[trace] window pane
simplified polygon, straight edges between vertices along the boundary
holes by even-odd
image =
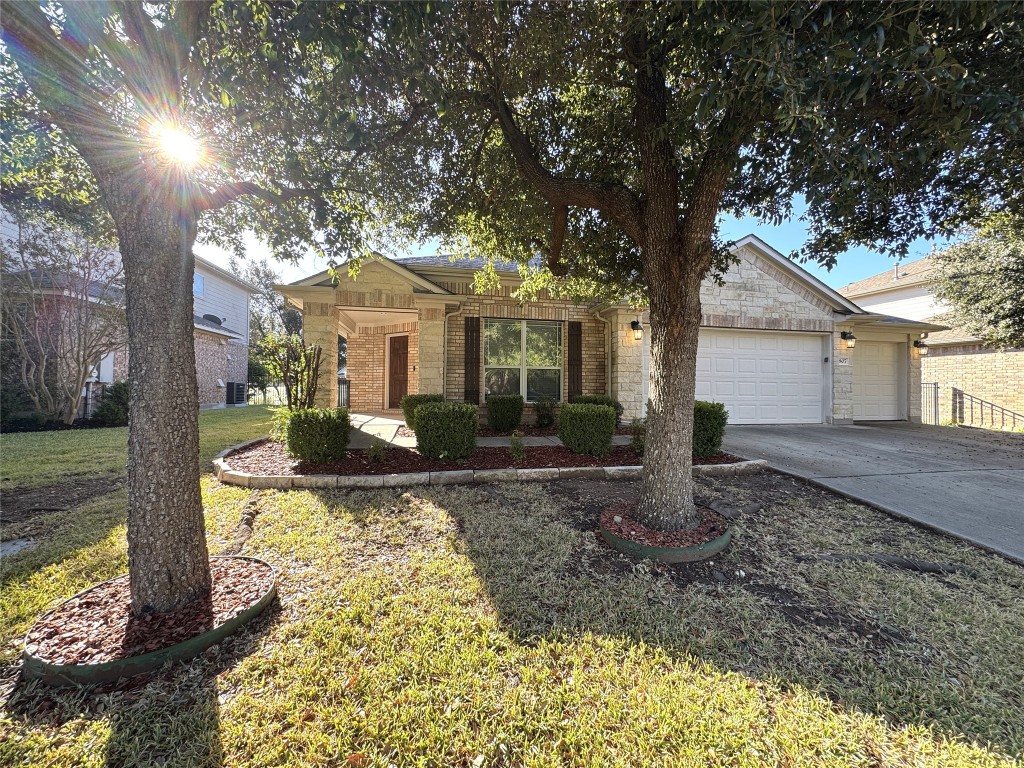
[[[535,401],[542,397],[559,400],[561,396],[561,370],[527,370],[527,400]]]
[[[520,384],[521,368],[491,368],[485,369],[484,380],[484,387],[485,395],[520,395]]]
[[[519,321],[491,320],[485,320],[485,340],[484,363],[485,367],[505,367],[521,365],[521,326]]]
[[[526,350],[527,366],[548,367],[560,368],[562,360],[561,324],[556,323],[527,323],[526,332]]]

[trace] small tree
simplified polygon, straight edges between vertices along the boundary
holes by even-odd
[[[1024,217],[1002,216],[990,217],[978,228],[973,237],[934,255],[933,260],[936,267],[935,296],[949,304],[951,310],[945,321],[962,326],[995,348],[1024,347]]]
[[[281,381],[285,387],[287,408],[292,411],[314,407],[321,363],[322,349],[318,346],[306,346],[300,337],[294,335],[281,337],[271,336],[265,339],[259,346],[259,356],[274,377]]]
[[[0,262],[3,274],[0,298],[3,333],[20,385],[35,409],[46,420],[71,424],[77,417],[83,390],[103,356],[126,343],[123,274],[118,258],[69,222],[45,216],[11,213],[12,231],[0,239]]]

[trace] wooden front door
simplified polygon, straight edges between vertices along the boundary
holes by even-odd
[[[388,339],[388,355],[389,359],[388,370],[388,409],[399,409],[401,400],[408,392],[408,336],[393,336]]]

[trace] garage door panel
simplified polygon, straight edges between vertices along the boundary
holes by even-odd
[[[820,336],[780,332],[744,332],[721,329],[701,329],[698,351],[697,397],[724,403],[732,424],[817,423],[822,422],[824,375],[822,340]]]
[[[853,375],[854,418],[858,420],[896,420],[902,418],[899,391],[900,386],[899,365],[903,345],[899,343],[860,341],[852,353]]]

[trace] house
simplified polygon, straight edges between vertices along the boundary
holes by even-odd
[[[1016,413],[1018,425],[1024,412],[1024,349],[998,350],[986,348],[979,339],[964,329],[955,327],[927,334],[927,355],[923,358],[921,375],[926,399],[933,398],[934,421],[954,420],[970,424],[999,424],[1005,420],[1008,412]],[[925,257],[839,288],[839,292],[868,310],[940,324],[949,307],[935,297],[932,291],[935,269],[932,257]]]
[[[193,322],[200,407],[222,407],[227,404],[244,404],[246,400],[249,334],[249,301],[257,288],[206,259],[196,256],[193,278]],[[128,350],[119,339],[105,348],[110,350],[102,356],[85,388],[80,414],[89,416],[104,385],[128,379]],[[64,284],[68,278],[48,270],[34,281],[39,295],[54,293],[67,294]],[[0,208],[0,237],[6,248],[15,249],[19,238],[18,226],[14,217]],[[124,304],[121,289],[98,282],[87,287],[90,298],[97,291],[117,291],[117,297],[104,296],[111,304]],[[120,257],[115,251],[101,251],[96,256],[97,262],[112,266],[114,271],[120,271]],[[6,382],[16,382],[12,372],[17,362],[8,356],[4,359],[0,377]]]
[[[199,403],[202,409],[246,404],[249,343],[249,305],[252,294],[258,291],[256,287],[204,258],[194,255],[195,263],[193,278],[193,321]],[[128,349],[123,347],[105,355],[97,368],[95,382],[100,385],[128,379]]]
[[[610,394],[622,403],[626,420],[644,415],[648,398],[650,361],[648,317],[624,304],[579,304],[542,294],[536,301],[521,303],[512,296],[521,280],[513,265],[498,264],[500,287],[486,294],[473,293],[473,272],[483,260],[436,257],[391,259],[379,256],[364,263],[355,278],[323,272],[291,284],[275,286],[302,313],[305,341],[332,350],[340,334],[348,340],[348,405],[357,412],[394,411],[405,393],[444,393],[447,399],[483,404],[489,393],[521,393],[529,401],[546,395],[564,402],[581,393]],[[866,311],[821,282],[752,234],[733,244],[738,263],[729,268],[721,287],[710,281],[701,289],[704,309],[698,352],[697,397],[725,403],[732,423],[749,424],[850,422],[855,419],[920,419],[920,351],[912,342],[943,326]],[[338,383],[331,356],[325,356],[317,398],[321,405],[338,403]]]

